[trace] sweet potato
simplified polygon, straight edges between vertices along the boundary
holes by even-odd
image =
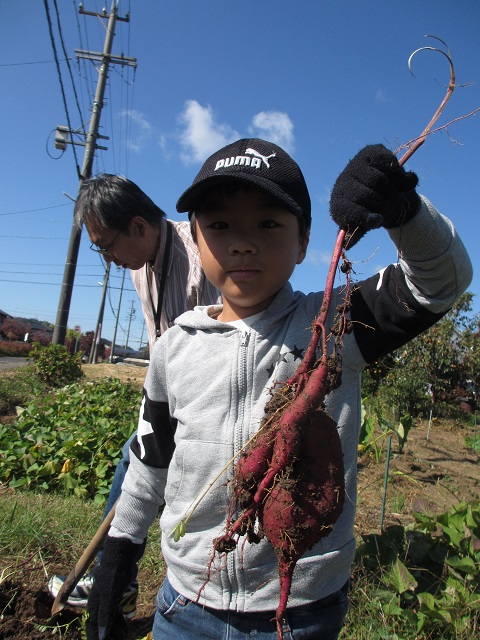
[[[258,520],[267,538],[274,548],[277,558],[280,583],[280,600],[276,614],[277,626],[280,638],[283,618],[285,612],[295,566],[304,553],[330,532],[332,527],[342,512],[344,501],[344,475],[342,451],[335,422],[323,410],[318,409],[301,429],[299,454],[277,480],[258,511]]]
[[[283,638],[282,623],[286,608],[295,566],[300,557],[317,542],[329,533],[342,511],[344,502],[344,474],[342,449],[335,422],[320,408],[311,408],[305,412],[305,394],[291,404],[274,421],[268,411],[264,422],[268,424],[261,430],[259,436],[239,459],[235,471],[232,503],[225,533],[214,541],[214,550],[220,553],[234,550],[238,536],[247,535],[248,542],[257,543],[264,534],[272,545],[277,557],[280,585],[280,599],[276,614],[278,637]],[[239,518],[233,518],[238,508],[244,509]],[[303,414],[296,414],[300,405]]]

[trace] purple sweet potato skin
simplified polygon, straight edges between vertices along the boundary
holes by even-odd
[[[246,535],[249,542],[256,543],[265,535],[276,553],[280,583],[280,596],[276,616],[279,640],[283,638],[282,626],[296,564],[306,551],[329,533],[342,512],[345,498],[343,456],[340,440],[335,421],[322,409],[312,406],[308,394],[302,394],[279,414],[277,421],[271,419],[267,411],[265,427],[238,460],[235,471],[231,509],[225,534],[213,541],[217,553],[229,552],[235,548],[238,536]],[[239,507],[243,512],[236,518]]]
[[[317,410],[302,427],[298,457],[279,475],[258,512],[258,519],[267,538],[276,552],[280,584],[280,599],[276,614],[278,637],[283,638],[282,624],[292,583],[293,573],[296,563],[311,547],[328,534],[342,512],[345,498],[343,458],[340,441],[335,422],[322,410]]]
[[[279,558],[296,562],[304,553],[329,532],[341,513],[344,502],[344,475],[342,450],[335,423],[323,410],[317,410],[310,421],[302,427],[300,442],[300,450],[298,456],[277,479],[258,513],[259,520],[267,537]]]

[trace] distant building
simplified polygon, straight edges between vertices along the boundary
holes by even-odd
[[[0,309],[0,329],[3,324],[4,320],[12,317],[11,315],[5,312]]]

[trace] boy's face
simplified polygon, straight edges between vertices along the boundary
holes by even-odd
[[[222,294],[223,310],[218,319],[222,321],[228,321],[245,318],[265,310],[281,288],[289,279],[296,265],[304,260],[309,237],[300,238],[298,219],[263,190],[253,187],[246,190],[240,189],[231,195],[215,192],[208,194],[197,212],[196,219],[197,242],[203,268],[207,277]]]

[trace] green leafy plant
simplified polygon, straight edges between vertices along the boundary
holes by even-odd
[[[414,424],[413,418],[409,415],[405,415],[401,417],[397,425],[378,414],[376,415],[368,415],[363,404],[362,406],[362,424],[359,439],[359,451],[371,450],[374,454],[376,462],[380,462],[385,440],[391,435],[396,435],[398,442],[398,452],[402,453],[408,438],[409,433]]]
[[[480,454],[480,432],[479,434],[473,437],[469,436],[465,437],[465,447],[468,449],[472,449],[474,453]]]
[[[461,638],[474,637],[479,624],[480,600],[480,502],[468,504],[464,502],[444,513],[435,516],[428,505],[418,504],[414,522],[407,530],[400,526],[393,526],[386,529],[380,534],[365,535],[357,553],[357,563],[373,575],[376,585],[375,596],[381,604],[383,614],[397,621],[396,625],[405,633],[408,629],[419,638],[441,637],[445,640]]]
[[[378,421],[384,435],[395,434],[398,441],[398,452],[402,453],[407,440],[409,431],[414,425],[412,416],[408,415],[403,415],[396,426],[391,422],[380,416],[378,416]]]
[[[139,387],[110,378],[81,385],[71,384],[35,399],[19,412],[19,416],[14,423],[0,426],[0,482],[6,483],[15,488],[29,488],[42,491],[61,491],[81,497],[95,497],[95,501],[102,502],[108,494],[116,464],[120,458],[121,447],[134,430],[137,422],[140,402]]]
[[[371,450],[374,454],[377,463],[380,461],[382,448],[380,443],[378,442],[384,438],[383,433],[377,436],[375,432],[376,428],[376,421],[375,416],[368,416],[364,415],[360,432],[359,451]]]
[[[470,383],[477,392],[479,387],[480,355],[480,314],[472,315],[473,293],[465,292],[446,315],[440,321],[393,353],[368,366],[362,377],[362,394],[385,415],[390,415],[391,408],[395,407],[401,414],[410,414],[415,417],[427,416],[433,406],[436,415],[442,417],[459,415],[459,408],[457,398],[459,389],[465,391]]]
[[[70,354],[64,345],[50,344],[47,346],[42,346],[35,342],[30,354],[34,362],[39,377],[47,383],[53,386],[62,386],[73,382],[80,379],[84,375],[81,368],[81,363],[82,353]]]

